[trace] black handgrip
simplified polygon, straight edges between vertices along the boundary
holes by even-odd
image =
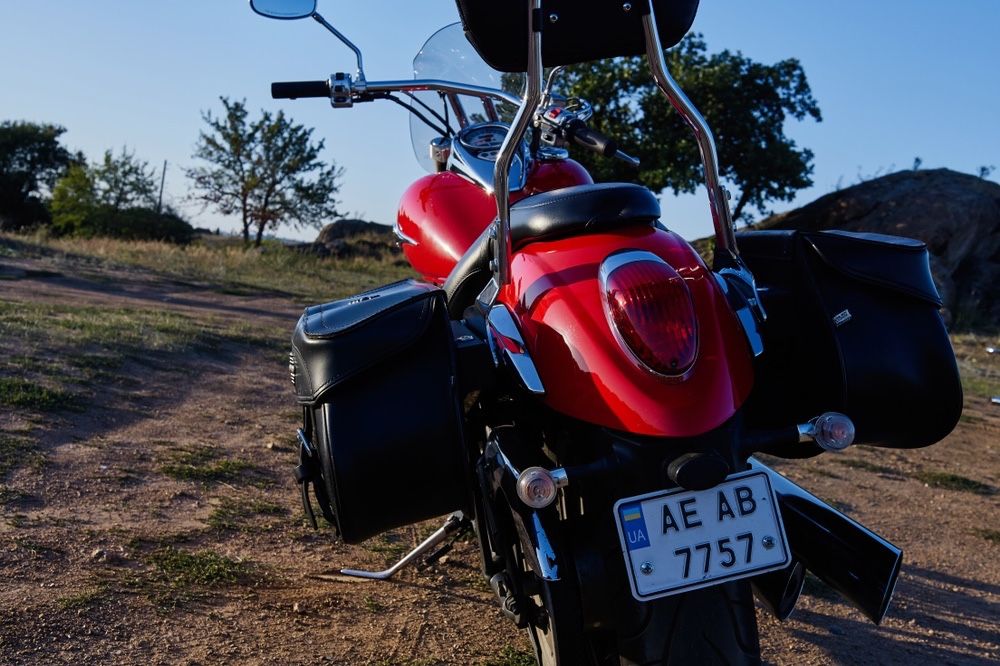
[[[591,129],[582,120],[574,120],[567,128],[566,132],[570,140],[579,145],[594,151],[605,157],[612,157],[618,152],[618,146],[616,141],[598,131]]]
[[[318,81],[276,82],[271,83],[271,96],[275,99],[318,98],[326,98],[330,97],[330,89],[329,82],[325,80]]]

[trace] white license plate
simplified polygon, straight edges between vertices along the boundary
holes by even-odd
[[[790,563],[790,555],[779,510],[767,475],[762,472],[749,471],[730,475],[724,483],[704,491],[669,490],[623,499],[615,504],[614,511],[633,596],[641,602],[783,568]]]

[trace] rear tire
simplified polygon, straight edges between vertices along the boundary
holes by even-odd
[[[616,645],[621,660],[608,663],[632,666],[703,664],[732,666],[761,664],[759,637],[752,593],[747,581],[737,581],[643,604],[635,604],[637,612],[633,622],[618,629]]]
[[[752,593],[747,582],[739,581],[645,603],[631,601],[613,631],[583,631],[578,596],[569,594],[565,580],[553,583],[540,582],[539,594],[533,598],[545,609],[543,626],[533,623],[528,629],[536,650],[536,657],[540,666],[560,666],[592,664],[603,666],[678,666],[690,664],[736,666],[761,664],[759,637]]]

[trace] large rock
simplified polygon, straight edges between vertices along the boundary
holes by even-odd
[[[344,219],[325,225],[313,243],[301,247],[320,256],[332,256],[341,258],[356,257],[380,258],[398,253],[395,238],[389,226],[357,219]]]
[[[906,236],[925,241],[930,251],[932,269],[953,326],[959,328],[994,327],[1000,325],[1000,185],[987,180],[945,169],[897,172],[826,195],[801,208],[765,219],[755,228],[865,231]]]
[[[323,226],[314,243],[324,245],[336,240],[368,234],[385,237],[389,239],[393,238],[391,227],[382,224],[356,219],[342,219]]]

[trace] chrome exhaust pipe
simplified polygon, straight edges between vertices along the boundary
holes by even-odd
[[[752,457],[749,462],[752,469],[767,473],[775,492],[793,557],[824,582],[844,596],[877,625],[881,622],[890,604],[902,561],[902,550],[860,524],[825,503],[799,486]]]
[[[758,576],[750,579],[751,586],[755,595],[765,608],[771,612],[777,619],[783,621],[790,616],[800,596],[805,580],[805,568],[801,562],[794,559],[790,566],[783,569]]]

